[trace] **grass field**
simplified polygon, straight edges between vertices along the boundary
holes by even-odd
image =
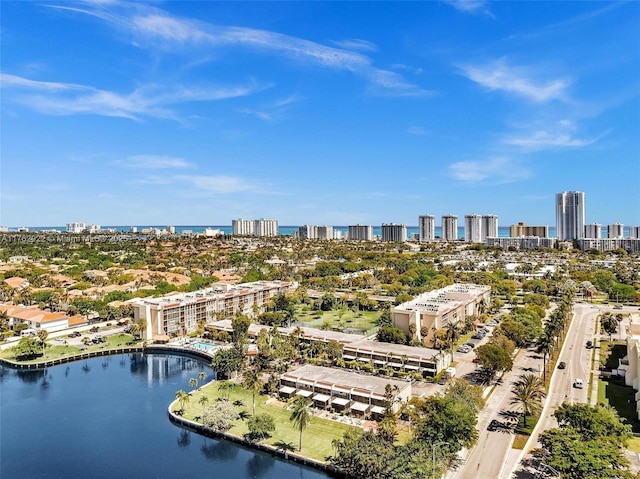
[[[616,378],[600,378],[598,386],[598,402],[611,405],[618,413],[620,417],[625,418],[627,423],[631,425],[634,433],[640,433],[640,422],[637,417],[635,398],[635,392],[633,388],[624,384],[624,379]]]
[[[305,306],[299,306],[296,308],[295,319],[304,323],[307,327],[322,328],[324,324],[330,328],[356,329],[364,332],[376,327],[376,321],[381,313],[378,311],[363,311],[355,312],[347,308],[339,310],[323,311],[312,310]]]
[[[110,336],[105,336],[106,342],[95,345],[93,344],[86,346],[79,347],[61,343],[57,341],[48,341],[47,344],[45,356],[40,356],[32,360],[23,362],[27,363],[31,362],[48,361],[85,352],[89,352],[121,347],[127,345],[134,339],[132,335],[122,333]],[[0,352],[0,357],[11,360],[15,360],[11,347]]]
[[[334,453],[331,443],[335,439],[341,440],[344,434],[351,426],[334,421],[313,417],[310,424],[303,430],[301,454],[317,460],[324,461]],[[292,444],[297,450],[299,445],[299,430],[295,429],[289,419],[291,413],[286,408],[286,404],[281,402],[272,400],[268,405],[266,402],[269,396],[256,395],[256,414],[262,414],[267,413],[273,417],[276,425],[276,429],[272,436],[262,442],[272,445],[277,442],[281,441]],[[185,409],[184,417],[192,420],[203,413],[203,407],[197,402],[202,395],[208,396],[209,406],[223,396],[218,391],[219,382],[214,381],[200,390],[194,392]],[[238,411],[247,411],[250,415],[252,411],[252,394],[236,384],[230,395],[230,401],[242,400],[243,406],[236,407]],[[234,435],[241,436],[249,431],[245,422],[239,419],[229,432]]]

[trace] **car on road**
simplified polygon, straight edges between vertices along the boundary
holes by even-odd
[[[100,331],[98,330],[100,329],[96,326],[92,327],[89,331],[93,333]]]
[[[487,428],[488,431],[496,431],[501,425],[501,424],[498,420],[494,419],[489,423],[489,424]]]
[[[593,346],[592,340],[591,342],[590,340],[586,342],[586,347],[587,349],[591,349]]]
[[[558,367],[558,369],[565,369],[566,365],[566,363],[564,362],[559,362]]]
[[[82,336],[81,335],[81,333],[79,331],[75,331],[68,335],[68,337],[73,338]]]
[[[622,305],[617,305],[612,308],[614,309],[621,309],[623,308]]]
[[[582,379],[578,378],[574,380],[573,386],[574,388],[581,389],[583,388],[583,383]]]

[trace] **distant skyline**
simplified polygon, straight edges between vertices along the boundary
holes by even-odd
[[[0,226],[58,226],[74,221],[105,225],[229,225],[234,218],[275,218],[281,225],[418,223],[418,215],[433,214],[438,225],[443,214],[497,214],[501,227],[519,222],[555,226],[555,194],[565,191],[585,192],[586,223],[640,225],[640,2],[487,2],[483,0],[411,2],[124,2],[117,0],[54,2],[0,2]]]

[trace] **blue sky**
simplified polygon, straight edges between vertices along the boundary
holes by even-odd
[[[419,214],[456,214],[498,214],[501,227],[517,222],[555,225],[554,194],[566,190],[586,191],[587,222],[640,224],[640,2],[247,2],[128,2],[113,1],[53,2],[1,2],[1,191],[0,224],[10,226],[60,225],[72,221],[106,225],[151,224],[229,225],[232,218],[277,218],[281,224],[375,224],[394,222],[415,225]]]

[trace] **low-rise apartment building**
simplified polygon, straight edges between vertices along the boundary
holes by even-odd
[[[158,298],[137,298],[129,301],[133,308],[134,320],[144,318],[146,322],[145,336],[147,340],[178,336],[191,333],[197,330],[199,321],[205,324],[214,322],[221,318],[228,318],[239,312],[251,316],[263,311],[265,305],[269,299],[280,293],[286,293],[295,289],[295,283],[281,281],[259,281],[250,283],[245,283],[234,285],[222,283],[215,283],[212,287],[194,292],[170,295]]]
[[[321,409],[327,409],[331,408],[354,416],[365,417],[372,415],[379,417],[385,413],[388,402],[386,395],[387,386],[391,386],[391,402],[393,411],[397,412],[403,403],[407,402],[411,397],[412,391],[412,383],[407,381],[401,381],[360,374],[343,370],[311,365],[305,365],[295,370],[280,375],[280,395],[286,397],[297,395],[310,398],[314,406]]]
[[[411,335],[409,328],[412,323],[416,328],[416,338],[426,344],[432,343],[435,331],[442,328],[451,323],[464,322],[467,316],[477,315],[482,302],[486,307],[490,302],[490,286],[470,284],[454,284],[441,289],[427,292],[422,294],[410,301],[400,304],[392,309],[392,322],[401,329],[409,336]]]

